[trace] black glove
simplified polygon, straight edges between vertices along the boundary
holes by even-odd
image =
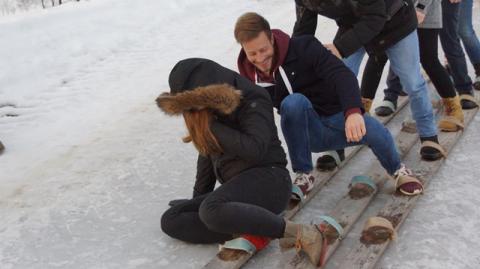
[[[180,205],[184,203],[189,201],[189,199],[176,199],[169,201],[168,205],[171,207]]]

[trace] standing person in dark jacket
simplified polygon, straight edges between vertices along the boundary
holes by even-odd
[[[389,58],[392,70],[398,75],[405,90],[409,96],[412,115],[416,123],[422,144],[420,152],[423,159],[430,160],[437,160],[443,156],[441,147],[438,143],[437,130],[432,108],[425,81],[421,75],[420,66],[418,38],[416,30],[417,22],[415,8],[410,0],[359,0],[355,1],[345,0],[332,1],[328,0],[296,0],[297,18],[294,29],[294,36],[305,34],[314,35],[316,28],[317,15],[321,15],[335,20],[339,28],[332,44],[327,44],[326,47],[336,56],[344,59],[344,63],[357,75],[365,52],[373,55],[385,53]]]
[[[291,181],[286,165],[286,156],[279,140],[274,120],[271,100],[265,91],[238,74],[206,59],[186,59],[176,64],[169,77],[170,93],[164,93],[157,98],[157,105],[168,115],[183,115],[189,134],[183,141],[193,143],[199,152],[195,185],[192,199],[176,202],[162,215],[161,228],[169,236],[192,243],[222,243],[237,236],[251,242],[259,250],[267,244],[270,238],[283,238],[296,240],[316,265],[320,259],[323,236],[315,225],[304,225],[286,221],[278,215],[286,208],[291,192]],[[222,185],[214,190],[217,179]]]
[[[313,169],[311,157],[311,153],[337,149],[360,144],[367,144],[372,150],[388,173],[397,179],[397,188],[406,195],[414,195],[422,192],[422,185],[402,163],[390,133],[380,122],[367,115],[362,115],[362,107],[358,83],[353,73],[336,57],[329,53],[313,35],[307,35],[290,38],[280,30],[271,30],[267,21],[261,16],[255,13],[246,13],[239,18],[235,26],[234,34],[237,41],[242,47],[238,60],[238,66],[241,74],[267,89],[281,117],[281,127],[288,147],[293,170],[297,173],[294,183],[306,194],[310,191],[314,183],[314,178],[311,173]]]
[[[416,2],[419,25],[418,33],[420,52],[420,58],[422,66],[430,78],[438,93],[442,98],[445,109],[445,116],[439,121],[438,128],[443,131],[458,131],[463,129],[464,117],[459,97],[456,92],[455,88],[447,72],[438,59],[438,38],[442,25],[442,9],[441,0],[420,0]],[[372,102],[379,82],[378,77],[370,76],[374,81],[368,82],[366,75],[374,72],[368,72],[369,69],[382,70],[387,60],[386,56],[382,59],[376,57],[376,61],[372,61],[370,57],[365,68],[361,89],[362,97]],[[385,90],[385,94],[384,103],[375,110],[383,115],[394,112],[396,107],[397,93],[402,87],[397,76],[390,70],[387,81],[389,88]]]

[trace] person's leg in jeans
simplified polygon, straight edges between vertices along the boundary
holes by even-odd
[[[282,168],[270,167],[261,167],[247,170],[237,175],[209,194],[197,197],[168,209],[162,216],[161,225],[162,230],[170,236],[190,243],[219,243],[232,239],[233,234],[250,234],[275,238],[282,238],[285,227],[285,221],[278,215],[285,209],[290,197],[291,183],[288,171]]]
[[[431,103],[428,92],[426,83],[421,73],[420,66],[419,46],[417,32],[414,31],[391,47],[385,51],[390,61],[390,66],[395,74],[399,77],[402,85],[409,95],[410,105],[412,116],[416,122],[418,132],[422,141],[431,141],[438,144],[437,131]],[[442,154],[437,148],[429,146],[423,146],[421,150],[422,158],[429,160],[435,160],[441,158]]]
[[[321,152],[327,150],[337,149],[362,144],[368,144],[389,174],[393,174],[400,166],[400,159],[390,132],[378,121],[367,115],[364,116],[367,132],[360,142],[356,143],[351,143],[347,142],[345,132],[345,121],[343,111],[331,116],[319,116],[312,106],[311,102],[302,94],[294,93],[285,98],[281,106],[281,120],[282,130],[288,147],[293,169],[296,172],[308,172],[312,170],[311,156],[311,152]]]
[[[357,76],[358,76],[359,71],[361,63],[366,52],[364,48],[362,47],[354,53],[346,58],[343,59],[344,64]]]
[[[458,33],[460,37],[466,52],[475,70],[476,78],[474,83],[474,87],[476,90],[480,90],[480,42],[473,28],[472,22],[473,0],[463,0],[460,4],[459,24]]]
[[[450,67],[452,77],[456,88],[462,100],[461,101],[463,109],[471,109],[477,107],[476,103],[468,99],[468,95],[473,96],[473,92],[472,81],[469,77],[465,57],[458,33],[459,27],[460,3],[451,4],[449,0],[442,0],[442,5],[443,27],[440,33],[440,39],[442,47]],[[465,97],[461,95],[467,95]]]

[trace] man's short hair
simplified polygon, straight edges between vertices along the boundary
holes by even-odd
[[[261,32],[265,32],[270,40],[271,35],[271,31],[270,26],[268,22],[265,18],[258,14],[253,12],[247,12],[239,17],[235,25],[234,34],[236,41],[239,43],[247,42],[257,37]]]

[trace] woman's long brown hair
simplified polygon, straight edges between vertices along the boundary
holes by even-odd
[[[210,122],[212,118],[212,112],[206,109],[202,109],[200,110],[192,110],[184,111],[183,115],[187,129],[190,134],[183,138],[183,140],[186,143],[192,142],[202,156],[203,155],[218,154],[224,152],[213,134],[210,129]]]

